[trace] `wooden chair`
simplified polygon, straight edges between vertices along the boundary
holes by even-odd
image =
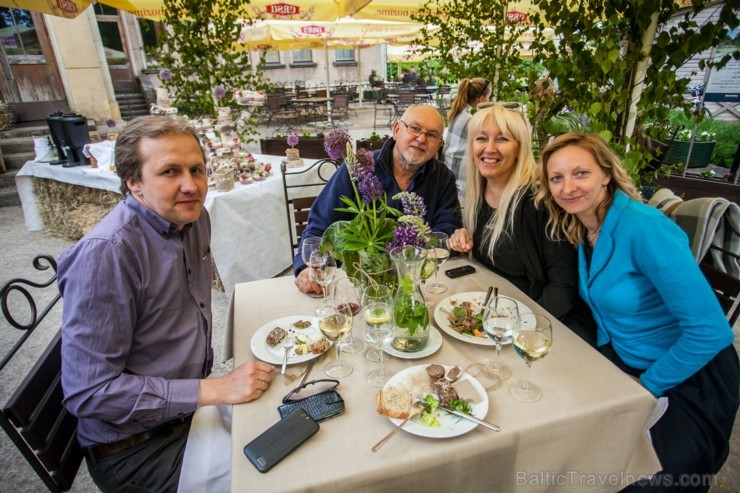
[[[281,171],[283,183],[291,251],[291,263],[294,259],[302,234],[306,228],[310,209],[320,191],[342,163],[329,159],[323,159],[317,161],[312,165],[296,171],[286,169],[285,162],[281,163]],[[303,193],[299,192],[302,188]]]
[[[702,261],[699,266],[716,295],[720,304],[724,310],[731,327],[740,315],[738,308],[740,305],[740,280],[715,268],[707,262]]]
[[[0,411],[0,425],[51,492],[62,492],[70,489],[84,456],[83,450],[77,440],[77,419],[62,406],[61,365],[61,329],[39,358],[33,368]],[[34,258],[33,265],[38,270],[46,270],[51,267],[55,274],[45,283],[37,283],[24,279],[11,279],[0,288],[0,305],[3,315],[10,325],[25,332],[0,363],[1,371],[59,300],[59,292],[39,314],[34,298],[26,287],[42,290],[52,285],[56,287],[56,263],[53,257],[43,254]],[[30,311],[31,319],[28,323],[19,322],[14,314]],[[22,312],[18,303],[18,294],[25,299],[25,308]]]

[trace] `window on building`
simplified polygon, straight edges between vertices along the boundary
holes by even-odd
[[[355,49],[336,49],[335,52],[335,62],[348,62],[355,61]]]
[[[42,55],[41,46],[30,11],[21,9],[0,8],[0,37],[5,54],[9,56],[15,56]]]
[[[312,49],[301,49],[299,50],[292,50],[292,57],[293,63],[308,63],[312,62]]]
[[[279,51],[275,50],[270,50],[265,52],[264,56],[265,64],[270,65],[275,65],[281,63]]]
[[[118,16],[117,8],[106,5],[104,5],[98,2],[93,2],[93,8],[96,15],[107,15]]]
[[[164,28],[162,23],[152,21],[148,19],[138,18],[144,49],[148,65],[150,66],[156,66],[157,62],[157,53],[160,47],[159,44],[159,37]]]

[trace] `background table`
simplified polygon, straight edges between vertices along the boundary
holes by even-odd
[[[232,431],[232,491],[320,491],[325,492],[438,491],[616,491],[639,476],[656,472],[660,467],[645,430],[645,423],[655,404],[655,398],[560,323],[554,323],[552,352],[532,366],[531,379],[545,391],[542,400],[531,404],[513,400],[508,391],[509,383],[524,376],[526,366],[509,345],[502,350],[502,358],[512,369],[514,376],[489,394],[490,405],[486,420],[502,427],[500,434],[479,427],[460,437],[437,440],[415,436],[401,431],[375,454],[370,448],[393,428],[391,422],[375,412],[375,390],[366,383],[366,374],[378,364],[367,361],[362,353],[342,356],[355,367],[353,373],[337,387],[346,402],[346,413],[323,423],[319,432],[269,472],[261,475],[244,456],[242,448],[279,419],[276,407],[291,388],[278,373],[266,393],[256,401],[234,407]],[[312,315],[319,301],[297,291],[290,277],[238,284],[234,292],[230,321],[233,332],[235,365],[254,359],[249,347],[252,335],[262,325],[285,315]],[[437,353],[419,360],[392,359],[387,365],[391,374],[411,366],[435,363],[465,366],[495,355],[495,348],[461,342],[443,333],[443,345]],[[452,280],[441,277],[450,290],[442,295],[424,295],[436,302],[458,292],[484,291],[492,284],[499,287],[499,293],[520,299],[538,313],[547,313],[506,281],[476,263],[477,274]],[[336,357],[333,351],[312,369],[309,379],[325,378],[324,367]],[[446,263],[445,268],[469,263],[459,258]],[[361,328],[356,326],[354,336],[361,337]]]
[[[280,166],[281,156],[255,155],[256,160],[272,164],[272,174],[263,181],[245,185],[235,182],[234,189],[228,192],[219,192],[210,187],[204,205],[210,214],[212,226],[211,250],[226,293],[230,293],[236,283],[273,277],[292,265],[288,227]],[[120,181],[117,175],[87,167],[65,168],[29,160],[16,175],[16,182],[21,199],[27,230],[38,231],[45,229],[38,211],[32,178],[44,178],[85,187],[119,193]],[[310,172],[291,178],[291,182],[313,183],[317,181],[316,174]],[[316,160],[304,159],[304,167],[310,166]],[[287,172],[298,171],[304,168],[292,168]],[[309,188],[306,193],[316,191]]]

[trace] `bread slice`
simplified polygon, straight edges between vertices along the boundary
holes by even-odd
[[[412,395],[410,391],[390,386],[384,390],[379,390],[376,395],[376,404],[377,412],[382,415],[390,418],[401,419],[405,419],[409,417],[409,412],[412,405]]]

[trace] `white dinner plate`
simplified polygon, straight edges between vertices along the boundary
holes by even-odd
[[[448,315],[441,310],[444,309],[451,312],[454,306],[457,306],[466,301],[476,303],[482,308],[486,293],[484,292],[467,292],[453,295],[452,295],[440,301],[436,306],[434,312],[434,320],[441,330],[456,339],[473,344],[488,346],[495,346],[495,342],[490,337],[477,337],[471,336],[457,332],[449,323]],[[520,314],[527,313],[532,311],[528,306],[516,299]],[[507,334],[501,344],[511,344],[511,334]],[[456,302],[453,306],[453,301]]]
[[[436,427],[425,426],[421,423],[419,415],[415,416],[404,425],[402,430],[415,435],[432,438],[448,438],[466,434],[478,425],[469,420],[438,410],[437,417],[442,426]],[[431,383],[426,371],[427,365],[419,365],[404,369],[394,375],[388,380],[383,389],[392,386],[401,389],[408,389],[414,395],[431,393]],[[468,380],[478,393],[482,401],[472,406],[472,415],[478,418],[485,419],[489,406],[489,400],[486,391],[477,379],[464,372],[458,381]],[[389,418],[392,423],[399,425],[403,420]],[[451,366],[445,366],[447,370]]]
[[[309,316],[288,316],[272,321],[262,326],[254,334],[250,342],[251,350],[255,356],[261,360],[274,365],[282,365],[284,350],[280,342],[274,347],[270,347],[266,342],[266,338],[272,329],[279,327],[298,337],[302,335],[316,334],[322,335],[318,327],[318,318]],[[292,348],[288,357],[287,364],[299,364],[320,356],[320,354],[309,353],[297,356]],[[298,321],[307,321],[311,322],[311,326],[304,329],[296,328],[293,324]],[[329,341],[330,347],[333,342]]]
[[[426,347],[420,351],[414,352],[403,352],[398,350],[392,346],[391,341],[386,342],[383,346],[383,350],[388,354],[403,359],[418,359],[426,357],[434,353],[439,350],[442,344],[442,337],[440,332],[435,327],[430,325],[429,329],[430,333],[430,337]]]

